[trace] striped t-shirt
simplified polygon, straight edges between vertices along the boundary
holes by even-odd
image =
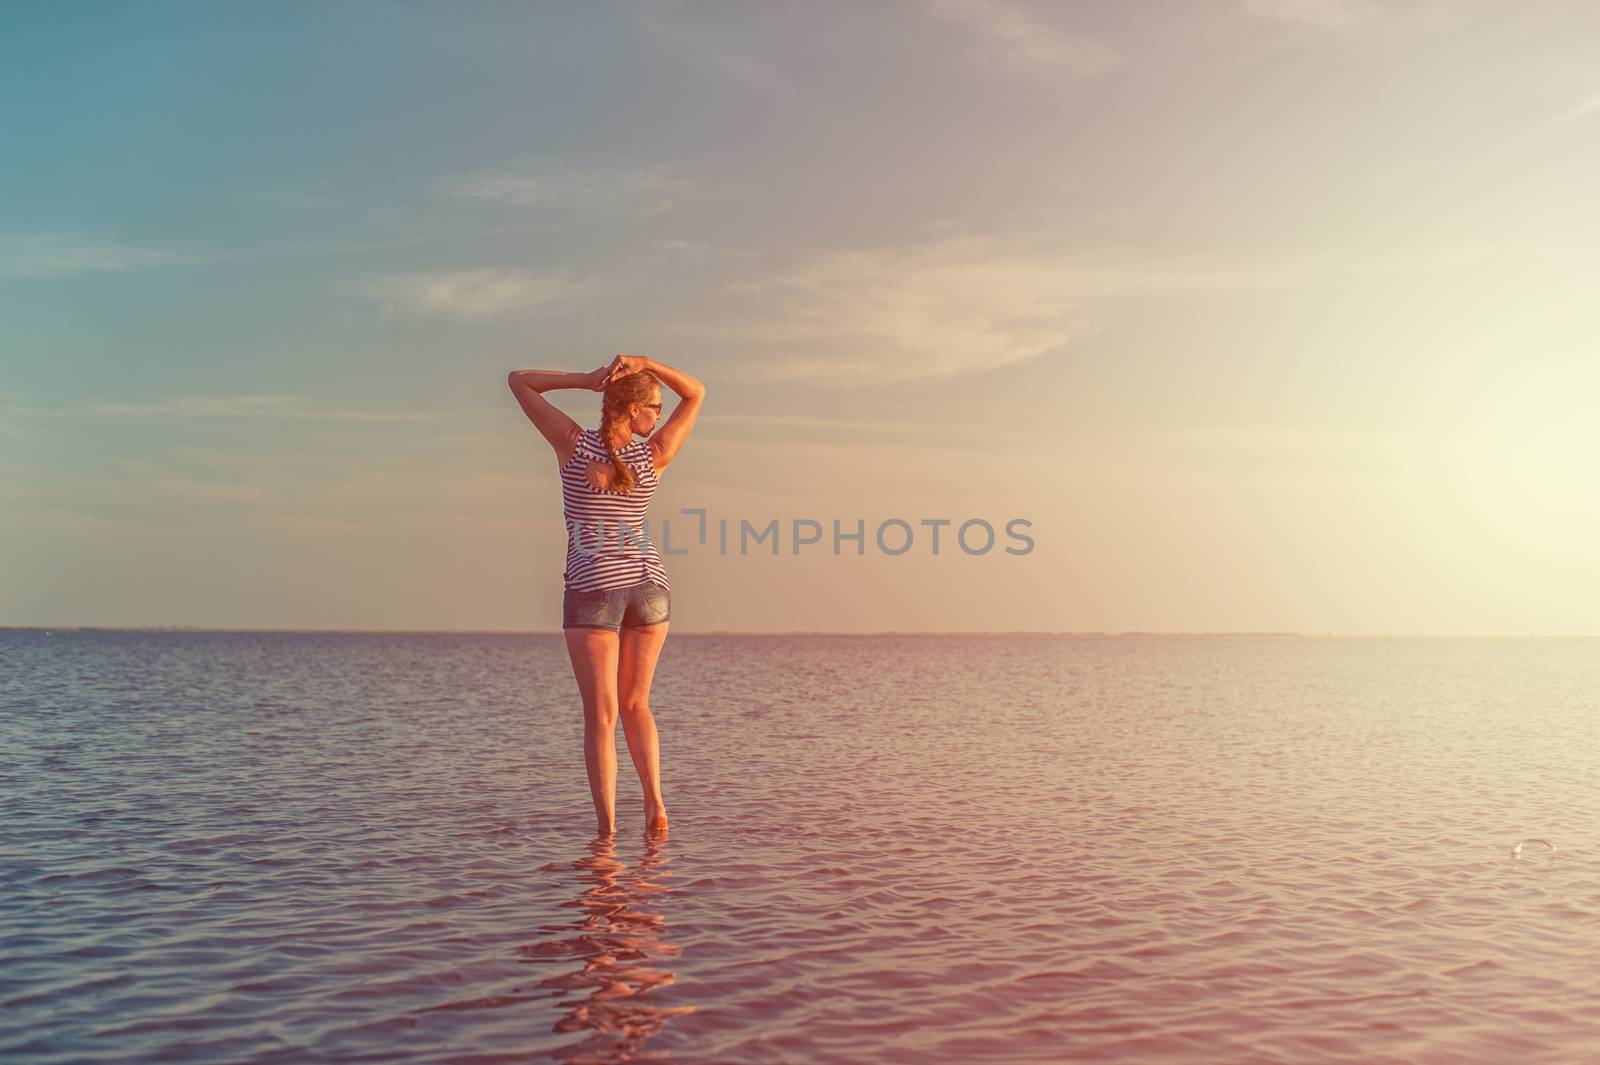
[[[649,581],[670,589],[664,566],[653,542],[649,539],[646,512],[659,480],[648,439],[636,439],[620,450],[618,456],[636,472],[636,487],[629,493],[598,489],[586,479],[588,461],[610,462],[610,457],[596,429],[583,429],[576,450],[561,471],[564,519],[568,534],[564,587],[585,592],[626,587]]]

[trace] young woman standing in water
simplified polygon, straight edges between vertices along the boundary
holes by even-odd
[[[568,540],[564,578],[563,633],[583,703],[585,760],[600,836],[615,833],[616,721],[621,717],[629,751],[642,785],[646,832],[664,833],[669,824],[660,786],[658,735],[648,702],[654,670],[668,631],[670,586],[661,559],[647,532],[646,510],[662,473],[685,443],[698,417],[706,389],[698,379],[645,356],[617,355],[611,364],[588,373],[515,369],[508,382],[525,413],[555,450],[561,481]],[[562,387],[604,392],[599,427],[585,430],[541,394]],[[669,417],[661,421],[663,382],[681,398]]]

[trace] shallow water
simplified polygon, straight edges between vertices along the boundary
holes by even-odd
[[[1600,1035],[1593,948],[1600,937],[1599,642],[1583,641],[671,636],[653,693],[673,833],[659,844],[642,838],[638,788],[619,729],[619,834],[612,846],[593,841],[576,692],[559,636],[0,632],[0,1061],[447,1062],[590,1061],[1566,1062],[1592,1060]]]

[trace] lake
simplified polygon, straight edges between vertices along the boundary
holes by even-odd
[[[653,693],[672,834],[663,841],[642,836],[639,787],[618,729],[618,835],[594,841],[577,692],[560,635],[432,635],[15,630],[0,632],[0,1060],[35,1062],[1183,1062],[1571,1062],[1592,1060],[1600,1036],[1594,945],[1600,941],[1600,641],[1272,637],[669,636]]]

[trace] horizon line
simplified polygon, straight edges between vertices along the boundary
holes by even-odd
[[[670,634],[689,636],[844,636],[867,637],[896,636],[939,637],[965,636],[1127,639],[1150,638],[1202,638],[1245,637],[1287,639],[1414,639],[1503,640],[1600,640],[1600,635],[1588,634],[1564,635],[1540,633],[1460,633],[1396,632],[1380,633],[1300,632],[1284,630],[1212,630],[1204,631],[1108,630],[881,630],[859,631],[817,630],[679,630]],[[443,629],[313,628],[180,626],[0,625],[0,631],[39,632],[213,633],[261,634],[549,636],[561,635],[562,629]]]

